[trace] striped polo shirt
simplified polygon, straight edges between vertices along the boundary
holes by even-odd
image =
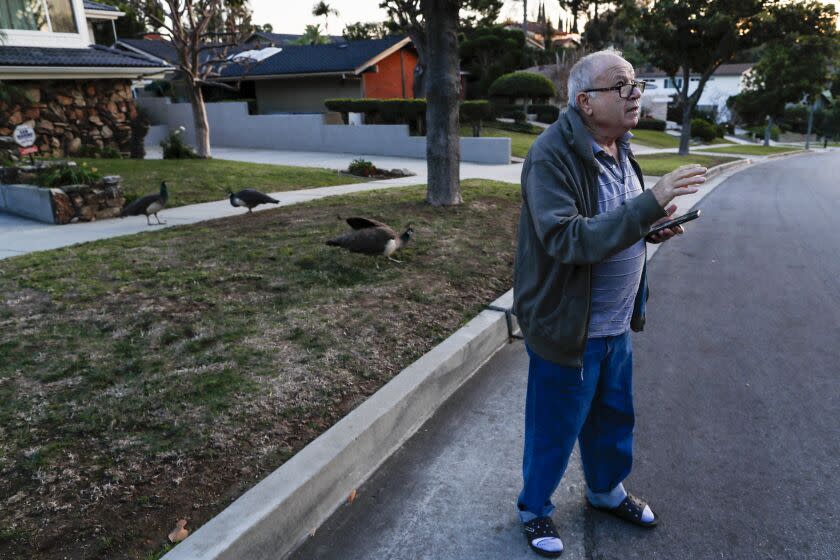
[[[635,300],[645,259],[645,241],[642,239],[630,247],[625,249],[594,266],[592,270],[591,314],[589,326],[589,337],[604,337],[622,334],[628,330]],[[642,193],[641,184],[628,160],[629,144],[632,135],[628,132],[617,141],[619,158],[618,162],[605,150],[593,140],[592,147],[596,160],[600,166],[599,183],[598,213],[608,212]]]

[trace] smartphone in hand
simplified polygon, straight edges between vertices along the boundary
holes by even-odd
[[[700,209],[689,212],[681,216],[659,224],[651,228],[648,234],[649,235],[658,233],[665,229],[671,228],[677,225],[679,225],[698,218],[700,214]]]

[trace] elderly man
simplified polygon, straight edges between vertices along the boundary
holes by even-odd
[[[571,70],[568,85],[569,108],[536,140],[522,169],[522,205],[514,281],[515,309],[530,359],[526,404],[523,487],[518,499],[518,510],[530,548],[543,556],[558,557],[564,548],[550,516],[554,508],[551,497],[565,471],[575,440],[579,441],[589,504],[645,528],[657,525],[658,517],[645,502],[628,494],[621,483],[631,471],[634,416],[631,391],[632,353],[629,329],[643,329],[647,291],[645,272],[646,242],[659,243],[683,232],[679,225],[650,235],[651,226],[667,219],[677,207],[669,204],[676,196],[697,192],[707,169],[697,165],[684,166],[663,177],[650,190],[645,190],[641,171],[630,150],[630,130],[638,123],[643,82],[635,82],[633,67],[614,50],[595,52],[581,59]]]

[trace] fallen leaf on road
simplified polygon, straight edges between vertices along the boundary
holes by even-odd
[[[349,495],[347,500],[348,504],[352,504],[355,500],[357,496],[357,490],[353,489]]]
[[[185,539],[189,535],[189,531],[185,527],[187,523],[187,520],[184,519],[177,521],[176,526],[168,536],[169,540],[173,543],[177,543]]]

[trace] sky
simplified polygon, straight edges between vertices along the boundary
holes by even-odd
[[[261,24],[270,23],[276,33],[301,34],[306,24],[322,23],[322,33],[324,18],[311,16],[311,9],[316,2],[312,0],[250,0],[254,23]],[[330,0],[329,4],[339,11],[339,16],[331,16],[328,23],[330,35],[340,35],[347,24],[362,21],[382,21],[386,19],[386,13],[378,8],[380,0]],[[517,0],[506,0],[500,18],[522,21],[522,3]],[[561,10],[557,0],[545,0],[546,13],[556,27]],[[539,0],[529,0],[528,5],[531,20],[535,20],[539,4]],[[820,0],[826,4],[833,4],[836,10],[840,11],[840,0]]]
[[[306,24],[320,23],[323,31],[324,17],[317,18],[311,15],[312,6],[317,2],[306,0],[249,0],[253,13],[252,20],[257,24],[270,23],[276,33],[301,34]],[[345,25],[361,21],[384,21],[387,17],[384,11],[377,8],[381,0],[332,0],[327,3],[340,12],[338,17],[333,16],[329,17],[329,34],[340,35]],[[522,3],[514,0],[506,0],[501,15],[502,19],[509,18],[520,21],[522,17]],[[555,24],[560,13],[559,3],[555,0],[546,0],[545,5],[547,14]],[[539,0],[529,0],[529,13],[536,19]]]

